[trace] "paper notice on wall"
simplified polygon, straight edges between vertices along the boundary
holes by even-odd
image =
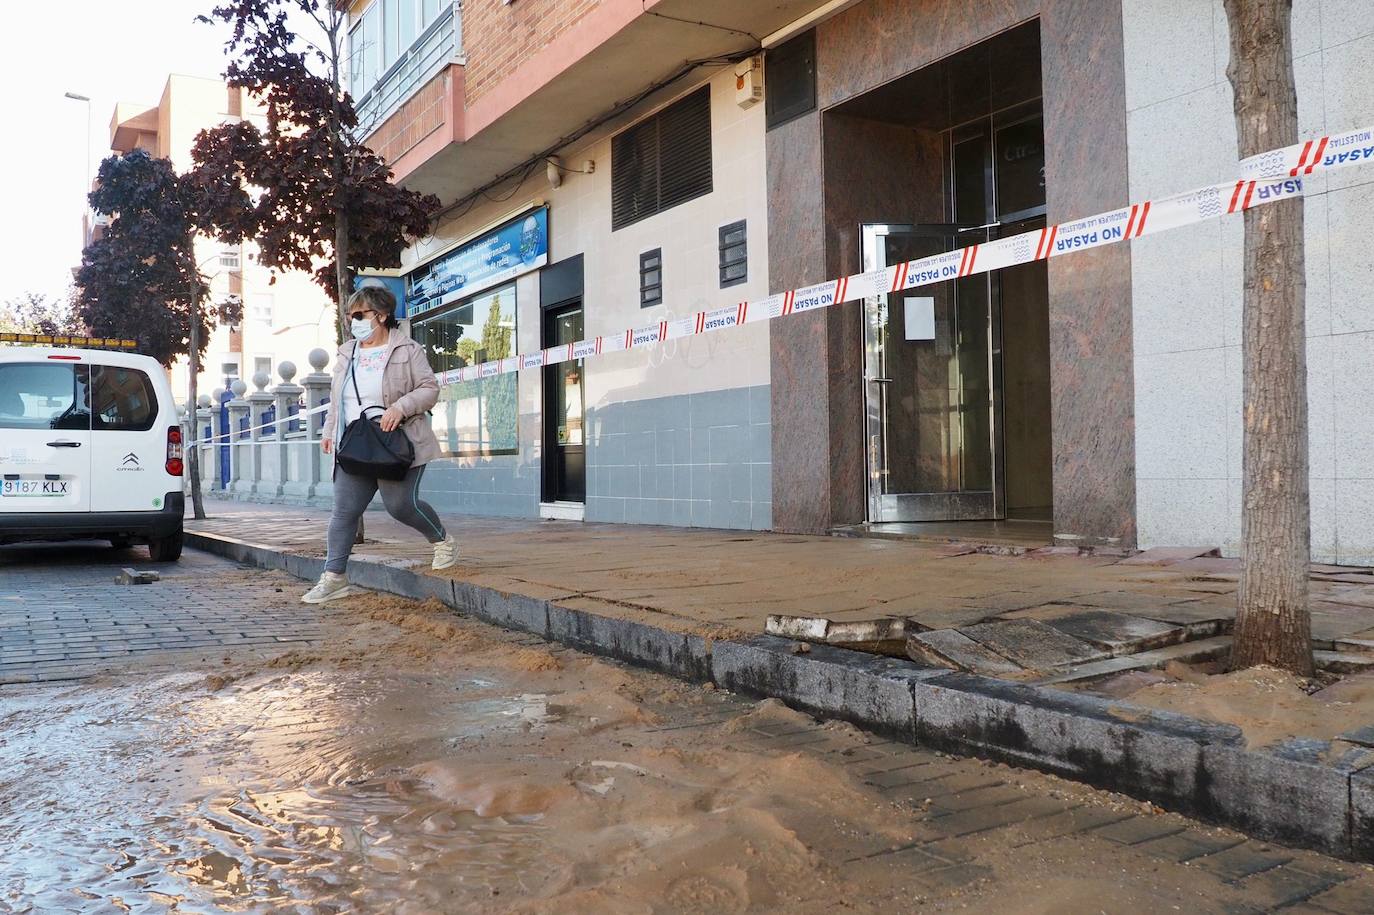
[[[910,341],[928,341],[936,339],[934,301],[934,297],[904,297],[904,318],[905,340]]]

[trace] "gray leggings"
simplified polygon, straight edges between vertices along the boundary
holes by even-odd
[[[333,484],[333,508],[328,530],[326,571],[343,574],[355,540],[358,522],[380,487],[386,511],[395,519],[417,530],[432,543],[440,542],[447,536],[444,527],[434,510],[429,504],[419,499],[418,492],[425,465],[413,466],[403,480],[380,480],[351,474],[336,466]]]

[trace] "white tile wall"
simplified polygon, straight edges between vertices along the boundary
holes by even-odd
[[[1222,264],[1221,223],[1213,221],[1159,234],[1134,243],[1131,266],[1137,296],[1132,323],[1136,356],[1216,348],[1226,343],[1223,328],[1223,297],[1217,295],[1215,287]],[[1148,297],[1140,297],[1140,289],[1149,289]]]
[[[1215,82],[1213,36],[1213,0],[1123,0],[1123,37],[1126,59],[1135,69],[1127,73],[1126,96],[1128,109],[1136,109],[1187,93]]]
[[[1242,492],[1242,396],[1243,220],[1232,216],[1205,231],[1189,229],[1132,243],[1136,380],[1137,492],[1140,546],[1203,542],[1220,544],[1229,555],[1238,551]],[[1308,182],[1305,210],[1309,425],[1313,555],[1318,558],[1374,565],[1374,424],[1369,419],[1374,392],[1374,234],[1374,169],[1356,167]],[[1231,89],[1225,71],[1229,56],[1227,21],[1221,0],[1123,0],[1131,200],[1139,200],[1231,178],[1237,157]],[[1313,137],[1374,123],[1374,0],[1295,0],[1293,17],[1300,134]],[[1216,461],[1202,453],[1213,446],[1221,450]]]
[[[1374,182],[1361,185],[1332,191],[1325,195],[1329,241],[1329,277],[1331,329],[1336,335],[1374,330],[1374,241]],[[1374,167],[1367,166],[1350,170],[1374,171]]]
[[[1225,479],[1201,480],[1167,480],[1140,478],[1136,481],[1140,508],[1138,514],[1138,536],[1141,544],[1164,544],[1209,546],[1222,544],[1226,539],[1228,483]]]
[[[1224,421],[1227,406],[1223,393],[1225,374],[1224,349],[1217,348],[1208,351],[1141,355],[1136,356],[1136,428],[1149,428],[1154,434],[1137,438],[1137,473],[1139,477],[1157,479],[1225,479],[1227,454]]]

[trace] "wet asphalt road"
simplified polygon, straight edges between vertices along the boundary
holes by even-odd
[[[317,609],[296,602],[304,584],[191,551],[175,566],[153,566],[143,550],[76,545],[0,549],[0,912],[232,911],[383,912],[1227,912],[1374,912],[1374,878],[1369,869],[1267,844],[1032,773],[940,756],[786,710],[656,677],[394,599],[369,599]],[[114,584],[123,566],[158,569],[163,581],[143,587]]]

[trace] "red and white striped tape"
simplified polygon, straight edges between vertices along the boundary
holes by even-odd
[[[780,293],[752,302],[745,302],[531,353],[441,373],[440,384],[449,384],[651,346],[664,342],[784,317],[841,303],[905,290],[1144,237],[1302,195],[1304,176],[1358,164],[1374,163],[1374,127],[1310,140],[1242,160],[1238,180],[1209,186],[1005,238]]]

